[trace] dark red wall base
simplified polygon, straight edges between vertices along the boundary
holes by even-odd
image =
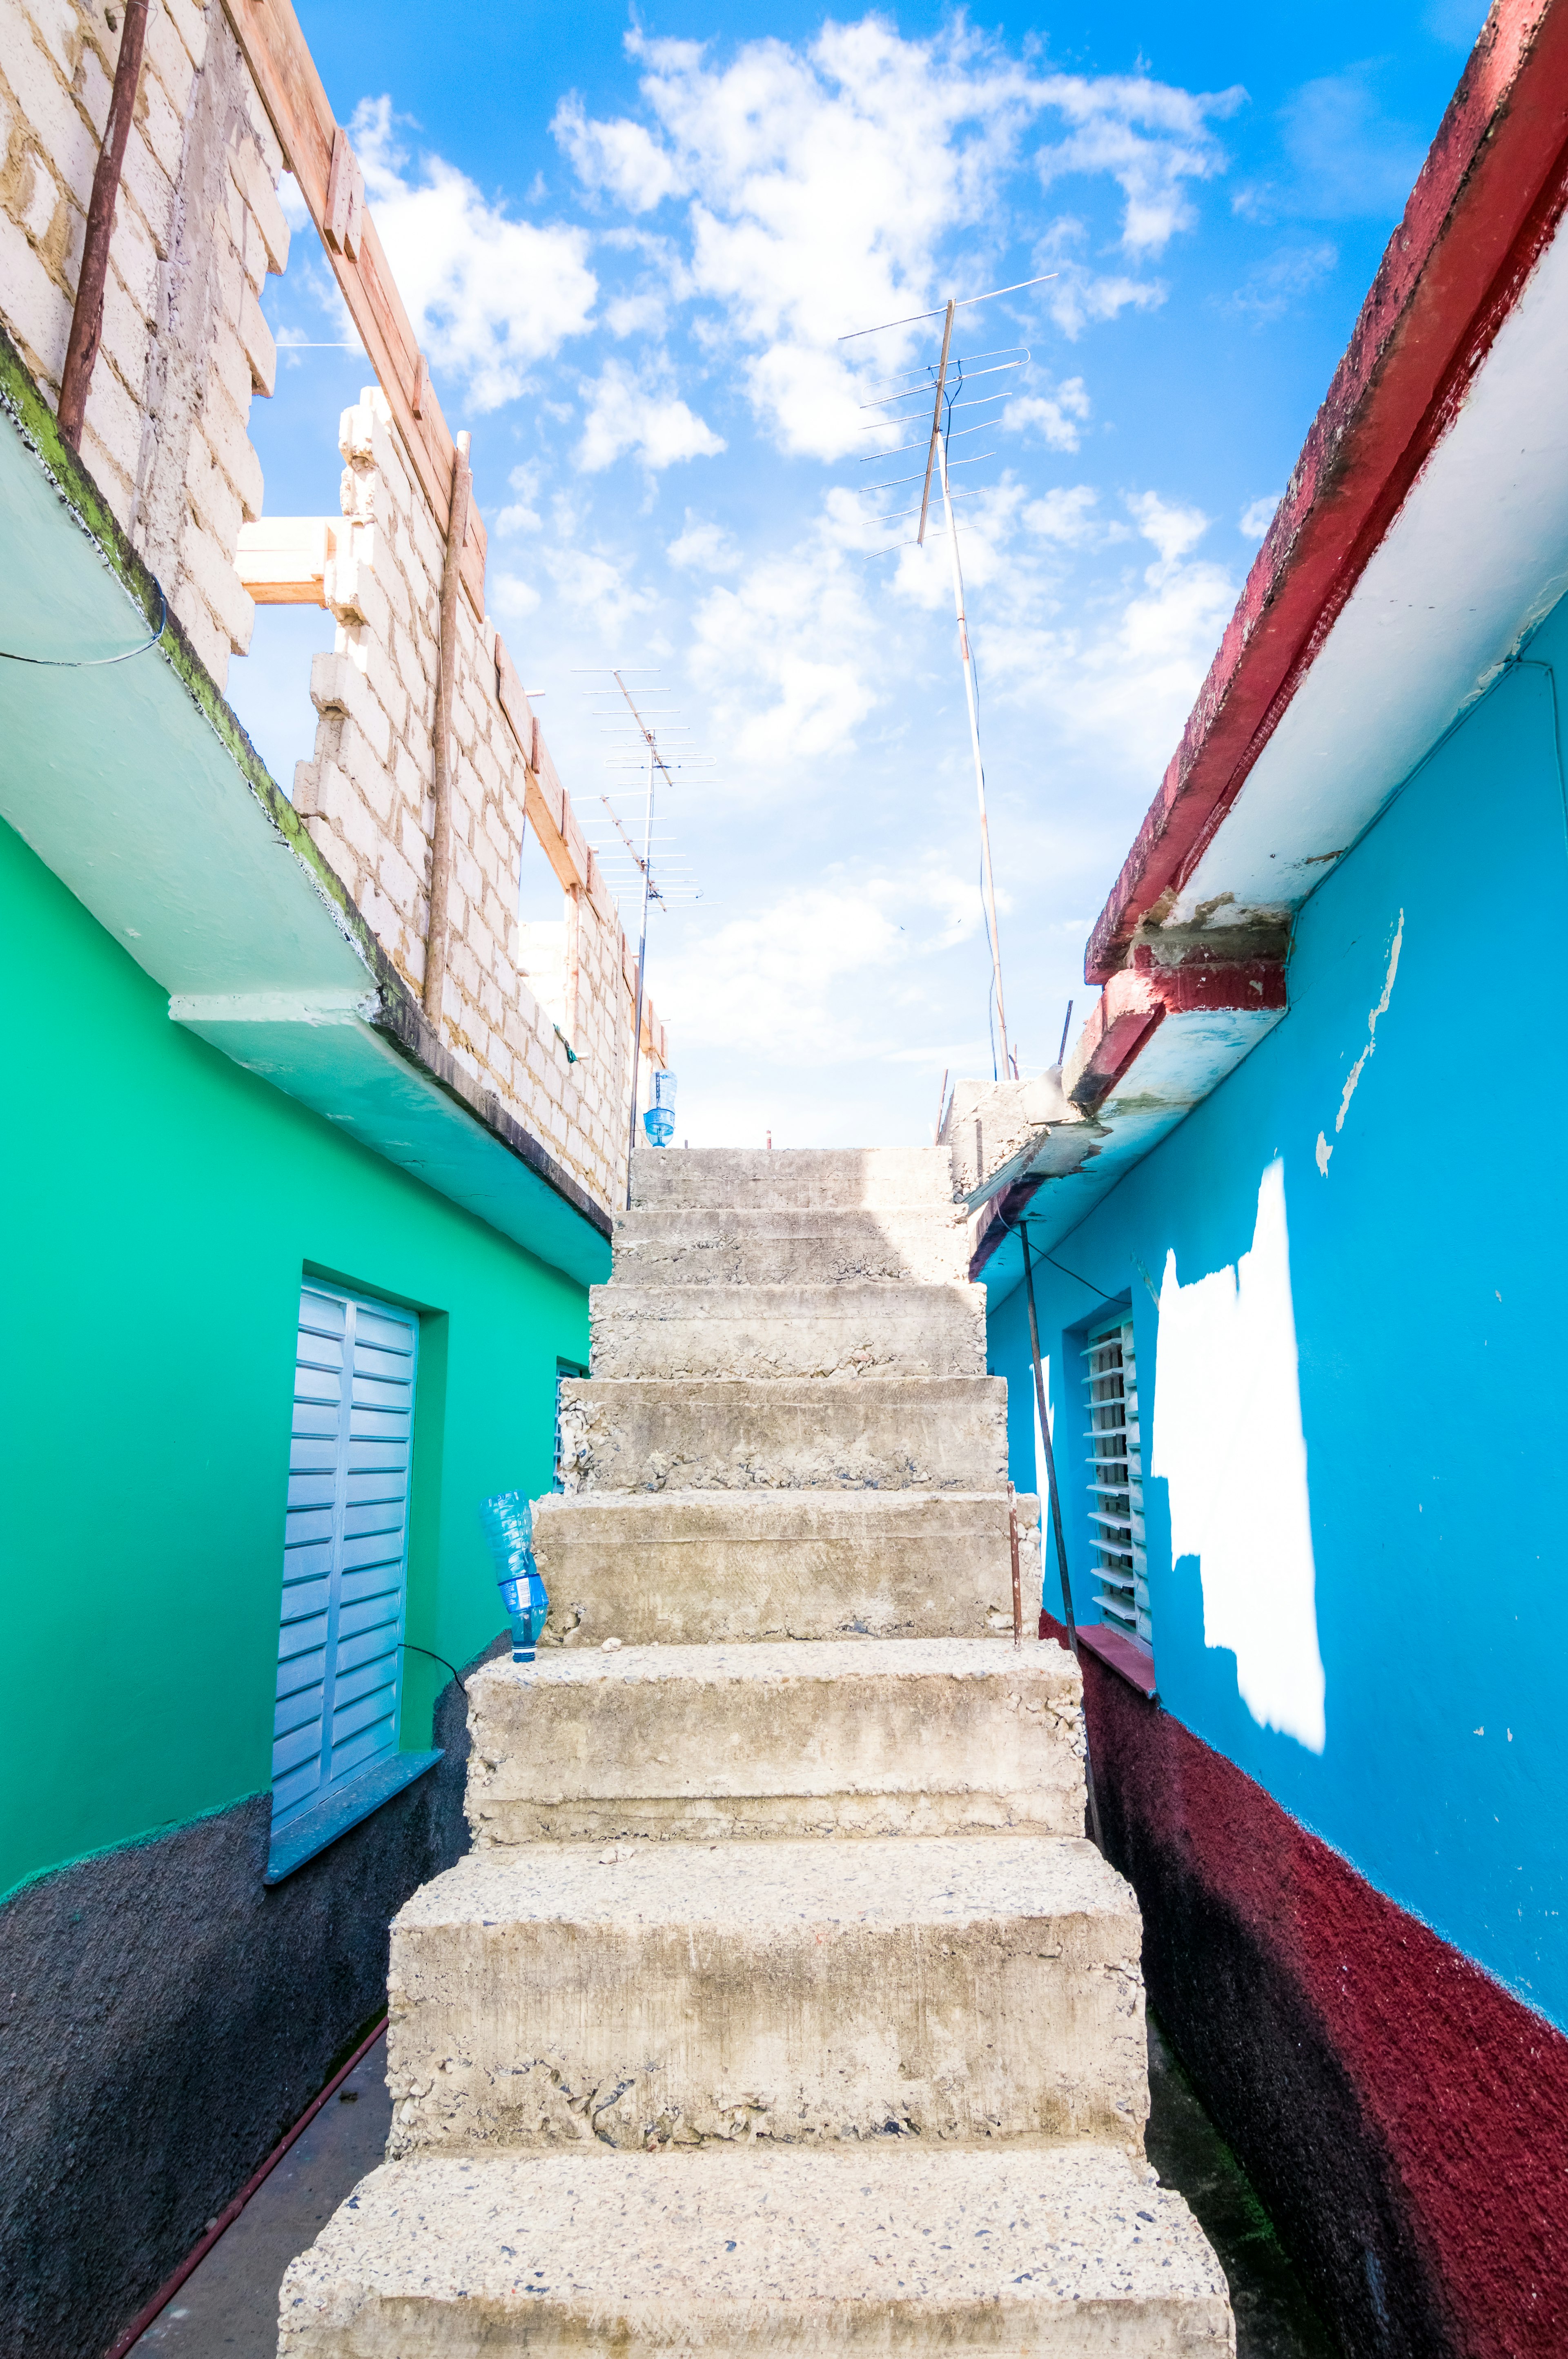
[[[1414,1917],[1390,1901],[1232,1764],[1088,1654],[1084,1657],[1087,1715],[1107,1854],[1136,1888],[1144,1918],[1144,1970],[1150,1998],[1350,2359],[1568,2359],[1568,2039]],[[1041,1636],[1063,1637],[1062,1626],[1043,1615]]]

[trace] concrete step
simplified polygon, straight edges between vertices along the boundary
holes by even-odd
[[[977,1490],[1006,1487],[1006,1380],[975,1376],[825,1384],[816,1379],[734,1380],[568,1379],[560,1386],[561,1474],[568,1487],[581,1492],[785,1489]]]
[[[1148,2101],[1140,1918],[1133,1892],[1086,1840],[1019,1836],[610,1845],[534,1844],[472,1854],[418,1891],[393,1920],[389,1977],[388,2078],[395,2109],[388,2158],[418,2149],[545,2145],[588,2136],[623,2148],[770,2138],[787,2145],[902,2134],[935,2141],[1079,2138],[1141,2150]]]
[[[962,1210],[948,1204],[931,1210],[845,1211],[821,1207],[754,1209],[723,1205],[664,1207],[622,1214],[614,1223],[614,1278],[622,1283],[833,1284],[872,1282],[962,1283],[966,1281],[971,1244]]]
[[[985,1299],[983,1287],[849,1284],[838,1286],[629,1285],[614,1282],[590,1289],[590,1368],[595,1377],[739,1377],[751,1379],[978,1376],[985,1374]]]
[[[1184,2202],[1123,2151],[1104,2147],[916,2151],[895,2140],[881,2148],[641,2155],[593,2151],[391,2164],[372,2173],[286,2275],[280,2293],[280,2359],[496,2359],[496,2354],[615,2353],[619,2358],[803,2359],[837,2352],[868,2359],[939,2350],[957,2359],[1231,2359],[1236,2342],[1223,2272]]]
[[[613,1636],[633,1645],[697,1645],[790,1638],[984,1636],[1011,1628],[1011,1566],[1007,1498],[1002,1493],[772,1492],[550,1495],[535,1503],[535,1554],[552,1603],[543,1644],[596,1646]],[[1022,1583],[1025,1627],[1035,1626],[1040,1599],[1039,1558],[1033,1522],[1023,1525]],[[1022,1516],[1033,1517],[1033,1500],[1021,1504]]]
[[[830,1642],[722,1647],[660,1647],[546,1654],[534,1664],[490,1663],[469,1680],[468,1815],[477,1848],[557,1840],[952,1835],[998,1832],[1082,1836],[1085,1812],[1081,1680],[1066,1649],[1032,1638],[1017,1652],[1009,1639]]]
[[[641,1150],[633,1157],[633,1208],[719,1206],[735,1210],[821,1207],[836,1212],[906,1207],[951,1208],[953,1197],[951,1159],[947,1148],[915,1148],[801,1150]]]

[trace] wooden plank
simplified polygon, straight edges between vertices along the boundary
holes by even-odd
[[[290,0],[224,0],[224,8],[289,168],[293,172],[420,484],[443,537],[449,527],[455,441],[427,378],[416,410],[421,360],[417,342],[368,208],[357,213],[358,253],[351,254],[330,236],[331,172],[335,143],[340,156],[340,189],[359,168],[341,133]],[[470,508],[470,524],[464,544],[461,579],[477,616],[483,617],[486,538],[482,523]]]
[[[326,605],[324,571],[334,552],[336,519],[266,517],[241,525],[234,568],[245,590],[257,605]]]

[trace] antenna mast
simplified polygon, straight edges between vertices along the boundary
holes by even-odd
[[[956,314],[959,310],[1046,282],[1037,278],[974,298],[950,299],[941,310],[854,332],[840,342],[941,317],[943,329],[939,363],[915,371],[900,390],[863,404],[864,408],[894,411],[883,423],[887,428],[914,426],[914,419],[901,406],[920,394],[935,376],[935,397],[918,511],[919,524],[912,541],[894,546],[925,546],[935,469],[938,474],[946,528],[960,660],[963,672],[977,794],[981,847],[982,889],[1004,1077],[1016,1072],[1007,1027],[984,767],[980,746],[977,677],[968,625],[953,495],[949,484],[947,447],[955,394],[964,384],[965,364],[951,353]],[[1021,364],[1020,359],[1004,354],[982,354],[980,358],[998,364],[980,372],[985,375],[1003,373]],[[911,477],[867,487],[866,497],[898,488]],[[874,521],[885,522],[915,510],[882,512]],[[1002,396],[983,396],[970,407],[988,407]],[[954,463],[977,464],[991,452]],[[954,393],[947,390],[950,370],[956,378]],[[988,419],[987,429],[1000,422]],[[984,430],[979,425],[962,431]]]

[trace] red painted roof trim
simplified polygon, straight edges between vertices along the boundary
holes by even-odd
[[[1557,226],[1568,192],[1568,0],[1497,0],[1394,234],[1168,770],[1086,949],[1086,979],[1101,984],[1120,969],[1138,923],[1194,870],[1427,459],[1452,422],[1469,382]]]
[[[1191,962],[1173,967],[1156,966],[1147,946],[1135,948],[1131,963],[1110,975],[1064,1069],[1063,1084],[1067,1095],[1084,1111],[1093,1113],[1129,1070],[1157,1027],[1167,1016],[1203,1012],[1282,1009],[1287,1006],[1286,965],[1282,960]]]

